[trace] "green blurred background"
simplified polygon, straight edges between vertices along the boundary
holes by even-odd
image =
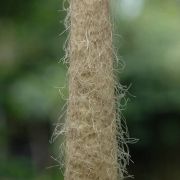
[[[60,0],[45,1],[41,0],[8,0],[0,2],[0,87],[1,91],[0,96],[0,179],[5,180],[22,180],[27,179],[38,180],[63,179],[57,163],[52,157],[58,157],[57,153],[59,141],[50,145],[50,140],[56,123],[61,113],[61,109],[67,96],[66,77],[67,67],[59,60],[64,56],[63,45],[67,36],[66,32],[61,35],[59,34],[64,31],[63,20],[67,12],[61,11],[64,3]],[[144,180],[180,180],[180,144],[180,0],[113,0],[112,6],[115,31],[114,35],[115,43],[120,59],[124,62],[125,66],[124,70],[120,72],[119,77],[120,81],[124,85],[130,86],[127,96],[127,107],[123,112],[129,127],[130,136],[139,139],[138,143],[130,145],[130,150],[132,162],[128,168],[130,173],[134,175],[135,179]],[[61,96],[59,88],[65,96]]]

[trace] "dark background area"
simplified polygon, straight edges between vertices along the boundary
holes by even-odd
[[[62,11],[63,2],[55,0],[51,1],[33,0],[26,1],[20,0],[7,0],[0,2],[0,119],[0,179],[5,180],[16,180],[31,179],[39,180],[58,179],[62,178],[62,174],[55,159],[53,158],[58,158],[58,146],[61,140],[60,139],[51,144],[50,141],[55,125],[61,114],[61,110],[67,96],[67,79],[66,75],[67,67],[60,60],[64,55],[63,47],[68,33],[59,34],[65,30],[63,23],[66,12]],[[131,158],[134,163],[130,162],[129,172],[134,175],[135,179],[144,180],[180,180],[180,106],[180,0],[113,0],[112,5],[112,9],[113,23],[115,28],[114,41],[120,58],[125,66],[123,70],[120,70],[119,76],[120,82],[130,88],[127,94],[127,105],[123,113],[127,120],[130,136],[140,140],[135,144],[129,145],[130,149]]]

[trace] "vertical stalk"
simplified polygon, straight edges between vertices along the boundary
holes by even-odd
[[[115,83],[113,71],[112,28],[111,27],[109,9],[109,0],[70,0],[70,22],[69,57],[69,98],[66,123],[66,141],[65,180],[118,180],[118,164],[117,155],[118,149],[116,139],[116,122],[115,87]]]

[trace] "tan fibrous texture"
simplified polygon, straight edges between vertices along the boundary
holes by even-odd
[[[123,129],[120,122],[118,106],[119,97],[117,94],[116,89],[118,91],[114,70],[113,71],[114,65],[113,61],[114,57],[114,53],[112,45],[112,26],[110,22],[109,4],[109,0],[70,0],[69,15],[70,18],[68,28],[70,27],[70,33],[66,55],[68,59],[69,67],[68,71],[69,83],[69,96],[67,110],[66,120],[64,128],[65,136],[65,180],[115,180],[122,179],[126,169],[125,168],[128,156],[125,152]]]

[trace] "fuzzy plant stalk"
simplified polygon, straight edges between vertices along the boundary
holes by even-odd
[[[113,67],[113,58],[112,33],[112,26],[110,20],[110,13],[109,0],[70,0],[69,14],[70,32],[68,44],[68,51],[69,67],[68,71],[69,83],[69,95],[66,120],[65,125],[66,130],[65,135],[65,180],[115,180],[123,178],[123,168],[118,158],[123,158],[123,152],[120,152],[119,145],[117,142],[118,131],[117,124],[117,106],[116,101],[117,99],[115,91],[116,83]]]

